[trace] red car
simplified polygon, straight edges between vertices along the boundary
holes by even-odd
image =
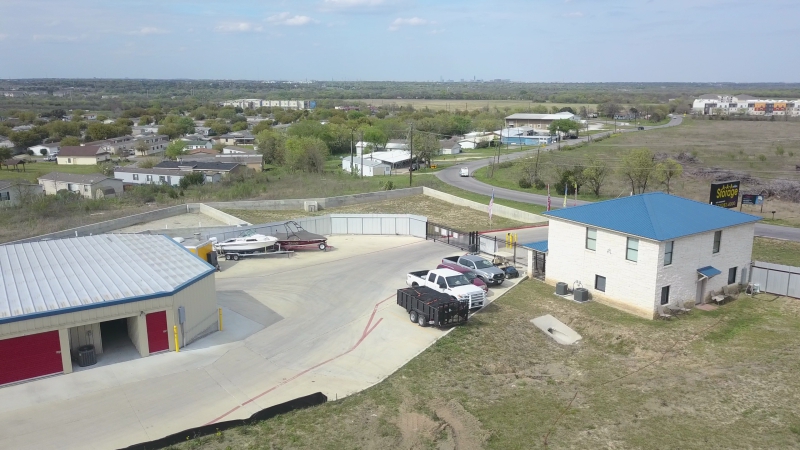
[[[484,292],[488,292],[488,287],[475,273],[464,267],[456,266],[449,266],[441,264],[437,266],[437,269],[451,269],[464,275],[472,284],[481,288]]]

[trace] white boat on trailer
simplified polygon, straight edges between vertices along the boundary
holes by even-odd
[[[237,237],[228,239],[222,242],[217,242],[216,238],[211,238],[217,253],[223,255],[226,260],[232,260],[237,261],[241,258],[256,256],[283,254],[289,255],[294,252],[282,250],[277,238],[275,237],[258,234],[252,231],[248,231]]]

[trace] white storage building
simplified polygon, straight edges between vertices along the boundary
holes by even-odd
[[[587,289],[594,299],[643,317],[653,318],[659,307],[707,303],[712,292],[719,292],[723,286],[747,282],[752,253],[754,226],[759,217],[662,193],[649,193],[552,211],[544,214],[550,219],[547,243],[546,281],[550,283],[565,282],[569,287],[580,286]]]
[[[143,357],[153,353],[175,349],[173,326],[177,326],[180,347],[219,329],[213,266],[195,256],[170,238],[159,235],[101,235],[0,246],[0,278],[4,287],[0,294],[0,385],[61,373],[70,373],[81,346],[93,345],[97,361],[103,363],[104,348],[120,352],[127,348]]]

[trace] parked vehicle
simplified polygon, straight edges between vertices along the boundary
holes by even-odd
[[[454,299],[468,303],[470,309],[483,307],[485,303],[486,293],[480,288],[470,283],[466,276],[452,269],[447,268],[427,271],[420,271],[410,272],[407,276],[407,285],[413,287],[426,286],[433,289],[438,292],[446,293]]]
[[[326,250],[327,246],[327,239],[325,236],[309,232],[303,228],[300,224],[294,221],[289,221],[283,224],[283,230],[277,231],[276,233],[277,242],[282,248],[286,249],[303,248],[309,246],[316,246],[321,250]]]
[[[636,128],[638,129],[636,130],[641,130],[639,131],[646,129],[642,126],[640,126]]]
[[[500,269],[495,266],[489,261],[477,255],[467,254],[468,255],[448,257],[442,260],[442,264],[449,267],[462,266],[474,272],[488,285],[501,285],[505,279],[505,273]]]
[[[465,267],[459,266],[447,266],[443,264],[437,265],[437,269],[451,269],[462,274],[474,285],[481,288],[484,292],[488,292],[488,286],[473,272]]]
[[[464,323],[468,321],[469,309],[466,302],[455,301],[448,295],[426,287],[411,287],[397,290],[397,304],[406,309],[412,323],[416,323],[423,327],[431,325],[439,327]]]
[[[462,167],[460,170],[460,176],[463,177],[469,177],[469,169],[466,167]]]
[[[214,242],[217,249],[220,253],[243,253],[263,251],[267,251],[273,248],[278,241],[276,237],[258,234],[251,231],[244,233],[240,236],[228,239],[223,242]]]

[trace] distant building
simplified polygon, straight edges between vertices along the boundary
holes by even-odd
[[[516,145],[546,145],[552,143],[554,138],[548,134],[537,134],[533,128],[529,126],[517,127],[500,130],[500,140],[501,144]]]
[[[96,198],[111,197],[121,194],[123,190],[123,184],[121,180],[111,178],[101,174],[76,174],[56,172],[52,172],[38,178],[38,182],[46,195],[54,195],[59,191],[64,190],[81,195],[86,198]]]
[[[352,166],[353,172],[362,176],[370,177],[380,175],[391,175],[391,166],[377,159],[356,157],[352,159]],[[351,157],[348,156],[342,159],[342,169],[347,172],[351,172]]]
[[[30,184],[25,182],[17,183],[10,181],[0,180],[0,207],[9,206],[15,206],[19,204],[24,197],[42,195],[43,189],[39,184]]]
[[[439,140],[440,148],[440,152],[444,155],[457,154],[461,153],[462,149],[458,139],[451,139],[447,140]]]
[[[134,136],[133,150],[134,149],[136,156],[154,156],[163,155],[170,141],[168,135],[156,134],[146,134],[142,135]],[[147,148],[145,150],[139,149],[140,143],[144,143]]]
[[[186,140],[185,143],[185,150],[206,149],[212,149],[213,145],[211,141],[197,140]]]
[[[537,114],[519,113],[513,114],[505,118],[505,127],[531,127],[537,130],[543,131],[547,130],[553,121],[564,119],[577,120],[577,116],[568,112],[559,112],[561,113],[549,114]]]
[[[254,109],[264,107],[277,108],[291,110],[295,110],[314,109],[316,105],[315,101],[299,100],[273,100],[251,99],[238,99],[234,100],[230,100],[219,103],[222,106],[228,106],[237,107],[243,109]]]
[[[253,145],[255,142],[255,138],[250,132],[246,131],[239,131],[222,135],[214,138],[213,140],[220,143],[224,145]]]
[[[231,173],[240,173],[247,168],[241,164],[215,161],[197,161],[186,159],[182,159],[177,161],[162,161],[153,168],[189,172],[202,172],[208,174],[218,173],[225,176]]]
[[[693,114],[708,115],[740,115],[773,116],[800,116],[800,99],[761,99],[748,95],[725,95],[707,94],[701,96],[693,101],[692,110]]]
[[[157,168],[148,169],[135,167],[127,167],[117,167],[114,172],[114,176],[126,184],[167,184],[173,186],[179,186],[183,177],[194,172],[192,171],[184,171],[171,169]],[[206,183],[212,183],[219,182],[222,177],[220,173],[210,173],[204,174]]]
[[[97,145],[88,145],[84,146],[66,146],[61,148],[57,156],[57,165],[94,165],[110,160],[110,153],[107,149],[103,149]]]
[[[52,143],[44,144],[28,147],[28,150],[32,151],[36,156],[42,155],[41,151],[45,150],[44,156],[54,156],[59,154],[60,148],[60,142]]]

